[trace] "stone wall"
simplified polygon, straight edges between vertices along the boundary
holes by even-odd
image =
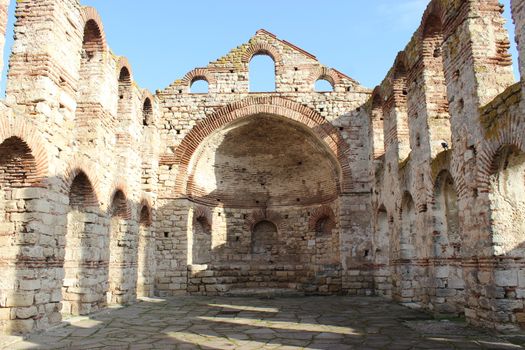
[[[465,314],[470,323],[507,330],[520,325],[523,306],[518,283],[519,266],[523,257],[516,248],[521,244],[522,227],[521,202],[515,197],[523,181],[523,173],[520,167],[522,154],[520,118],[521,102],[521,86],[513,82],[508,36],[503,28],[502,7],[495,1],[432,1],[423,15],[422,23],[405,49],[398,54],[393,67],[368,103],[368,112],[373,125],[380,125],[378,116],[384,116],[385,155],[375,152],[373,194],[375,251],[383,252],[389,247],[389,257],[376,255],[376,291],[405,303],[413,303],[437,313]],[[522,47],[519,21],[522,1],[513,2],[518,46]]]
[[[470,323],[507,330],[525,325],[523,223],[523,185],[524,159],[522,83],[513,83],[508,35],[503,28],[502,7],[494,0],[431,0],[415,35],[399,55],[382,83],[371,91],[335,69],[324,66],[313,55],[264,30],[205,67],[194,69],[154,95],[136,85],[130,63],[109,49],[101,19],[94,8],[82,7],[78,0],[18,0],[15,43],[10,57],[6,99],[0,104],[0,268],[3,278],[0,288],[0,328],[7,333],[25,333],[59,323],[63,314],[86,315],[112,305],[133,303],[138,297],[187,294],[234,295],[251,293],[380,295],[442,314],[465,314]],[[249,92],[250,62],[254,55],[269,55],[275,64],[275,91]],[[524,1],[512,1],[518,47],[523,51]],[[208,84],[208,93],[191,93],[191,85],[202,79]],[[334,91],[317,92],[313,85],[320,79],[329,81]],[[7,1],[0,2],[0,34],[5,30]]]

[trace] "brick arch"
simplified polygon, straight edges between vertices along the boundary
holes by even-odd
[[[266,55],[270,56],[273,60],[276,66],[282,65],[282,57],[275,47],[265,42],[253,42],[255,43],[250,43],[249,47],[245,50],[242,56],[241,61],[246,64],[248,64],[254,56],[259,55]]]
[[[477,176],[477,186],[480,193],[487,193],[491,192],[491,187],[490,180],[492,175],[498,171],[496,161],[501,150],[506,147],[515,147],[525,154],[525,147],[521,138],[521,133],[516,133],[516,135],[510,135],[507,137],[503,137],[497,142],[487,143],[483,150],[478,157],[478,162],[479,166]]]
[[[151,103],[153,104],[155,100],[155,98],[153,94],[148,90],[147,89],[143,89],[142,92],[142,103],[143,101],[143,104],[146,99],[150,99]]]
[[[341,83],[341,79],[338,73],[332,69],[323,66],[319,66],[311,70],[309,79],[313,85],[319,80],[324,80],[328,81],[331,85],[334,90],[337,84]]]
[[[334,223],[338,222],[337,221],[335,215],[331,207],[324,205],[314,210],[311,214],[308,221],[308,226],[310,230],[316,230],[318,222],[322,219],[327,218],[333,222]]]
[[[97,202],[96,204],[100,206],[100,200],[101,196],[100,191],[100,179],[94,171],[95,167],[91,162],[83,158],[75,157],[68,164],[66,168],[62,177],[61,186],[61,192],[62,192],[68,195],[74,180],[78,175],[82,173],[86,176],[89,181],[91,185]]]
[[[175,153],[175,164],[179,166],[179,175],[176,180],[175,195],[186,195],[188,183],[191,159],[204,140],[214,132],[224,126],[236,120],[262,113],[280,116],[299,123],[310,130],[329,148],[341,167],[342,180],[339,185],[343,193],[350,191],[352,182],[350,163],[348,159],[349,148],[336,128],[327,122],[316,112],[298,103],[278,97],[251,97],[228,105],[218,110],[195,126],[182,141]]]
[[[46,179],[49,175],[49,160],[45,145],[46,143],[35,128],[20,117],[10,118],[4,118],[6,117],[0,119],[0,144],[10,138],[15,137],[27,145],[30,150],[35,162],[34,186],[44,186]]]
[[[133,80],[133,74],[130,63],[129,62],[127,58],[123,56],[120,56],[117,63],[116,70],[117,77],[117,81],[120,81],[120,75],[123,68],[125,68],[128,70],[130,77],[130,84]]]
[[[154,110],[153,105],[154,107],[154,97],[148,90],[144,89],[145,90],[142,90],[141,108],[142,116],[142,123],[145,127],[146,126],[152,125],[156,123]],[[148,100],[149,101],[149,105],[147,105]]]
[[[395,61],[393,69],[393,79],[396,80],[400,78],[406,78],[408,74],[408,63],[405,51],[400,51],[397,55]]]
[[[388,217],[388,211],[385,205],[383,204],[385,203],[382,203],[378,205],[376,211],[375,209],[376,217],[380,212],[384,212]]]
[[[138,216],[139,220],[139,224],[143,224],[148,227],[152,225],[153,222],[152,207],[151,203],[149,198],[145,197],[143,197],[140,202]],[[145,208],[146,212],[146,217],[143,217],[143,212]]]
[[[102,20],[98,12],[95,8],[87,6],[82,6],[82,18],[84,23],[83,28],[84,29],[88,22],[92,21],[95,23],[99,30],[102,47],[102,52],[104,53],[108,52],[108,48],[107,41],[103,24]]]
[[[203,80],[205,81],[210,85],[215,84],[216,82],[215,76],[206,68],[195,68],[186,74],[181,80],[181,84],[190,87],[192,83],[199,80]]]
[[[211,227],[213,218],[213,214],[210,208],[206,206],[200,205],[195,205],[194,210],[193,216],[193,220],[194,224],[197,220],[202,219],[204,219],[209,227]]]
[[[398,212],[399,214],[399,219],[402,220],[402,216],[403,208],[406,202],[409,200],[411,201],[417,213],[417,204],[414,199],[414,197],[410,191],[408,190],[403,190],[402,193],[401,199]]]
[[[439,175],[444,171],[449,172],[454,182],[456,191],[459,198],[467,193],[468,187],[465,183],[463,178],[461,175],[460,166],[458,166],[457,162],[453,162],[453,155],[452,150],[448,150],[439,153],[431,162],[431,177],[434,188]],[[432,192],[432,199],[434,195]]]
[[[117,182],[112,188],[111,195],[109,199],[107,208],[108,214],[112,215],[111,211],[113,210],[113,202],[118,192],[120,192],[123,194],[125,202],[125,208],[120,208],[121,214],[123,219],[131,219],[131,209],[127,186],[121,182]]]
[[[380,86],[376,86],[372,92],[372,94],[369,100],[370,108],[372,110],[376,108],[381,108],[381,110],[383,106],[383,102],[381,90]]]
[[[458,193],[457,187],[457,183],[452,173],[447,169],[441,169],[443,170],[439,171],[435,178],[433,178],[433,195],[434,193],[433,199],[433,203],[435,203],[435,197],[436,193],[440,190],[439,187],[441,184],[444,178],[448,176],[452,179],[454,186],[454,190]]]
[[[281,215],[277,211],[271,210],[262,209],[258,209],[253,211],[250,216],[246,220],[246,225],[251,233],[255,226],[262,221],[266,221],[270,222],[276,226],[278,232],[282,232],[283,226],[283,221]]]
[[[438,20],[443,30],[443,24],[445,20],[444,16],[446,12],[442,5],[442,1],[431,1],[425,11],[422,17],[421,23],[418,35],[420,40],[423,40],[426,34],[425,31],[430,26],[435,25],[434,21]]]

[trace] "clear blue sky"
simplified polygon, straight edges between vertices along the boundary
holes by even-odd
[[[371,88],[380,83],[393,62],[397,52],[403,49],[419,24],[428,0],[374,0],[370,1],[346,0],[271,0],[257,1],[235,0],[157,0],[152,2],[133,0],[82,0],[82,4],[97,8],[103,20],[109,45],[115,54],[127,56],[132,65],[134,78],[140,86],[151,90],[162,89],[194,68],[202,66],[226,53],[232,48],[247,41],[258,29],[263,28],[317,56],[320,62],[341,71],[357,80],[363,85]],[[12,45],[12,14],[8,29],[7,47]],[[509,18],[509,0],[500,0],[506,7],[505,16]],[[11,15],[16,1],[11,0]],[[514,46],[512,53],[516,61],[516,52]],[[507,23],[507,28],[512,29],[511,23]],[[515,35],[511,32],[511,43]]]

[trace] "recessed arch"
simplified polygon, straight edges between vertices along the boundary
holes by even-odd
[[[199,212],[199,210],[195,210],[192,225],[193,227],[191,240],[189,240],[191,253],[191,259],[190,264],[206,264],[211,262],[212,231],[211,222],[209,221],[205,212]]]
[[[34,163],[35,167],[31,177],[32,186],[44,187],[48,176],[49,176],[49,165],[46,143],[41,137],[39,132],[23,118],[16,117],[14,118],[0,118],[0,144],[4,143],[6,140],[10,139],[10,142],[20,143],[29,149],[31,155],[34,159]]]
[[[373,155],[374,159],[381,157],[385,151],[385,147],[384,143],[385,138],[383,106],[383,102],[379,86],[378,88],[377,86],[373,91],[371,98],[370,117],[370,126],[371,130],[370,135],[370,139],[373,144]]]
[[[399,246],[400,259],[411,259],[415,257],[416,231],[416,210],[415,203],[411,194],[406,190],[402,198],[400,211],[401,227]]]
[[[79,156],[74,156],[68,163],[67,167],[63,172],[61,184],[61,192],[65,194],[69,194],[73,182],[78,175],[82,173],[86,176],[93,189],[97,207],[100,206],[100,199],[102,198],[100,194],[100,182],[96,172],[93,170],[97,167],[87,159],[83,157]]]
[[[151,208],[146,204],[142,204],[141,207],[139,215],[139,225],[148,227],[151,226],[153,221],[152,217]]]
[[[434,246],[434,252],[435,256],[444,256],[446,257],[459,256],[460,252],[462,238],[460,233],[459,220],[458,197],[455,183],[453,178],[448,170],[442,170],[438,175],[434,183],[434,201],[433,205],[434,215],[435,232],[438,236],[434,242],[439,245],[446,244],[450,246],[442,247]]]
[[[103,23],[99,14],[95,8],[87,6],[82,7],[82,17],[84,21],[84,43],[91,42],[96,44],[94,48],[99,51],[103,53],[107,52],[107,46],[106,37],[104,29]]]
[[[461,261],[462,239],[458,201],[458,196],[454,180],[451,174],[448,170],[442,170],[436,178],[434,187],[433,216],[432,256],[434,261],[433,270],[433,276],[436,287],[436,294],[446,296],[443,298],[434,298],[434,306],[438,312],[449,313],[463,313],[465,302],[464,290],[465,286]]]
[[[194,157],[190,163],[187,195],[195,202],[213,206],[219,203],[227,207],[245,208],[296,205],[313,205],[330,202],[340,194],[340,184],[341,170],[337,160],[322,142],[300,124],[279,116],[263,114],[256,114],[230,123],[212,133],[199,147]],[[282,189],[283,183],[287,184],[286,190]],[[239,144],[246,145],[242,149]]]
[[[137,281],[137,270],[131,269],[138,261],[136,245],[138,240],[137,228],[131,220],[131,207],[125,191],[123,187],[117,186],[112,195],[109,209],[110,223],[109,256],[108,283],[107,299],[109,304],[125,304],[131,302],[136,296],[137,289],[136,285]]]
[[[127,58],[122,56],[120,56],[118,61],[116,69],[117,75],[117,79],[120,83],[124,83],[131,86],[133,79],[132,71],[131,66]]]
[[[39,177],[36,169],[37,165],[36,161],[31,149],[24,140],[16,136],[12,136],[4,140],[0,144],[0,188],[8,189],[31,187],[39,183]]]
[[[116,189],[112,196],[110,210],[110,215],[113,217],[119,217],[123,219],[127,219],[130,218],[130,210],[127,198],[122,189]]]
[[[349,150],[348,146],[344,141],[338,130],[328,123],[316,112],[295,102],[277,97],[257,97],[235,102],[217,111],[195,126],[182,141],[175,153],[175,164],[179,166],[180,176],[177,177],[175,188],[176,196],[186,196],[191,161],[200,144],[216,130],[236,120],[262,113],[276,115],[297,122],[314,134],[330,151],[340,164],[341,172],[340,186],[343,193],[352,190],[351,169],[348,158]]]
[[[118,106],[117,111],[119,123],[122,125],[123,122],[131,120],[132,100],[132,75],[130,66],[126,58],[121,57],[118,64]]]
[[[152,125],[153,121],[153,109],[152,100],[148,97],[147,96],[144,100],[142,109],[143,125],[144,126],[148,126]]]
[[[434,32],[437,30],[443,32],[444,26],[443,27],[444,19],[444,15],[445,11],[442,5],[438,0],[429,4],[422,17],[421,24],[419,29],[420,39],[422,39],[430,33]]]
[[[376,262],[383,264],[387,264],[389,260],[389,253],[388,249],[390,245],[389,237],[390,239],[389,230],[390,232],[389,224],[388,213],[386,208],[382,203],[376,211],[375,236],[374,234],[375,242],[374,241],[375,248],[375,252]]]
[[[77,210],[84,209],[88,207],[98,207],[98,202],[97,197],[92,183],[89,179],[85,172],[79,170],[75,176],[71,184],[69,194],[69,203],[70,207]]]
[[[406,160],[411,151],[410,142],[410,132],[408,120],[408,115],[407,98],[408,94],[407,77],[408,74],[406,56],[404,50],[397,55],[392,74],[392,79],[393,99],[395,106],[397,109],[396,115],[397,119],[394,121],[390,121],[395,123],[396,127],[398,145],[398,154],[400,160]]]
[[[323,205],[323,206],[316,208],[311,214],[309,218],[308,223],[309,229],[313,231],[317,231],[318,225],[319,220],[326,218],[330,220],[334,223],[336,222],[336,217],[331,207],[327,205]]]
[[[497,150],[492,159],[489,178],[489,192],[490,208],[489,212],[491,228],[491,239],[495,255],[503,255],[518,256],[522,257],[525,252],[525,245],[522,240],[525,235],[525,199],[522,197],[525,192],[525,152],[520,148],[511,144],[503,144]]]
[[[260,221],[255,224],[252,230],[251,247],[252,259],[259,261],[263,261],[270,264],[274,262],[273,260],[277,254],[277,249],[279,245],[277,226],[272,222],[266,219]]]
[[[69,208],[67,214],[67,230],[65,238],[64,277],[62,290],[63,304],[62,310],[63,314],[84,315],[103,306],[105,302],[105,296],[98,287],[84,283],[85,279],[101,276],[99,269],[103,260],[104,250],[107,239],[103,234],[101,213],[98,206],[98,201],[92,183],[85,172],[78,168],[71,182],[68,195],[69,201]],[[81,298],[85,293],[94,296],[88,299]]]
[[[101,32],[99,27],[97,23],[93,20],[88,20],[85,24],[84,30],[83,41],[83,48],[86,60],[91,61],[97,54],[103,54],[105,48]]]
[[[137,249],[137,271],[136,275],[137,281],[136,292],[138,297],[149,297],[153,295],[155,262],[154,251],[153,224],[153,217],[151,204],[147,197],[141,200],[139,207],[139,221]]]

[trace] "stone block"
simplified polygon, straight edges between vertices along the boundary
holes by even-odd
[[[16,317],[19,319],[27,319],[35,316],[38,314],[37,307],[33,306],[29,306],[31,307],[18,307],[14,310],[16,310]]]
[[[498,270],[494,272],[494,276],[495,284],[498,286],[504,287],[511,286],[518,286],[518,274],[516,270]]]
[[[22,292],[19,292],[8,295],[6,299],[6,305],[4,306],[11,307],[23,307],[32,306],[34,302],[34,294],[32,293]]]

